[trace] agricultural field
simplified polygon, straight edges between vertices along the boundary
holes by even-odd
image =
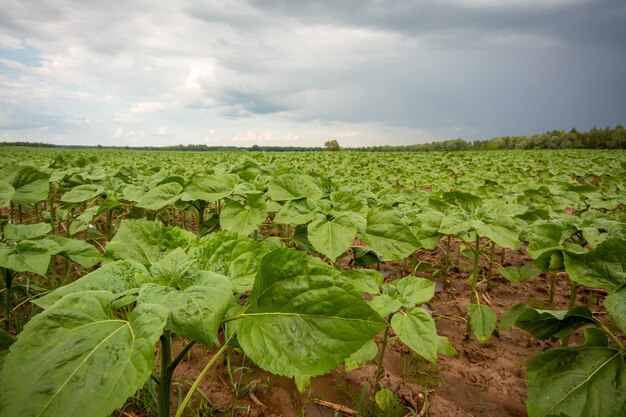
[[[2,325],[0,332],[0,415],[9,417],[50,416],[288,416],[522,416],[613,417],[626,416],[626,152],[597,150],[394,153],[321,152],[313,153],[207,152],[203,153],[0,148],[0,177]]]

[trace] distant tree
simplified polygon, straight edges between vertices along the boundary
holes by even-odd
[[[329,140],[325,142],[324,146],[327,151],[339,151],[341,148],[338,142],[339,141],[332,139],[334,140]]]

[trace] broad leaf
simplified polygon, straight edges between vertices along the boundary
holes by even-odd
[[[470,324],[472,332],[476,337],[480,343],[484,343],[488,341],[496,327],[497,317],[491,308],[485,305],[469,304],[468,307],[468,311],[470,320]]]
[[[142,286],[139,292],[138,305],[147,304],[158,304],[166,307],[170,313],[167,327],[174,332],[184,337],[201,342],[210,347],[215,340],[217,331],[224,314],[230,305],[232,298],[232,291],[230,283],[226,277],[207,271],[200,271],[186,278],[183,288],[176,288],[154,284],[147,284]]]
[[[307,227],[307,235],[308,239],[316,250],[329,258],[333,262],[341,255],[347,251],[352,244],[356,235],[356,227],[349,223],[342,221],[342,217],[332,220],[327,220],[326,215],[318,214],[312,222]]]
[[[275,201],[280,201],[297,200],[303,198],[307,198],[315,200],[320,199],[323,195],[323,193],[310,176],[303,174],[284,174],[273,178],[269,181],[268,188],[268,193],[271,199]]]
[[[306,199],[286,201],[280,210],[279,210],[274,218],[274,222],[292,225],[299,225],[308,223],[315,217],[317,205],[314,200]]]
[[[8,207],[9,206],[15,192],[15,189],[9,184],[5,182],[0,182],[0,208]]]
[[[573,281],[580,285],[584,285],[596,288],[604,288],[611,292],[615,291],[626,284],[626,240],[618,239],[608,239],[600,244],[591,252],[579,254],[573,253],[564,253],[564,262],[566,270]]]
[[[617,350],[596,346],[582,346],[582,347],[551,350],[536,357],[529,363],[526,374],[528,389],[528,397],[527,406],[529,417],[563,416],[574,417],[600,416],[605,417],[618,417],[626,405],[626,368],[622,354]]]
[[[435,283],[427,279],[410,276],[387,284],[383,284],[382,287],[383,294],[387,294],[392,298],[399,301],[404,308],[412,308],[416,306],[427,302],[434,296],[435,288]]]
[[[345,370],[350,371],[354,370],[367,363],[374,359],[378,351],[378,347],[373,340],[369,340],[357,351],[348,357],[345,361]]]
[[[626,288],[615,293],[608,295],[604,300],[604,305],[612,320],[615,325],[624,333],[626,333]]]
[[[388,260],[397,260],[402,259],[413,253],[419,246],[419,242],[408,226],[403,223],[399,217],[392,212],[388,211],[371,211],[367,217],[367,226],[363,241],[370,245],[373,250],[378,253],[384,258]]]
[[[369,269],[352,269],[343,272],[344,276],[348,276],[348,280],[358,291],[373,294],[379,294],[381,285],[383,281],[383,277],[381,273],[375,270]]]
[[[93,219],[96,217],[99,210],[99,206],[93,206],[86,209],[82,214],[72,221],[69,231],[71,236],[88,229],[92,223]]]
[[[115,318],[107,305],[112,294],[105,292],[87,292],[69,295],[44,312],[34,317],[25,327],[12,347],[0,375],[0,414],[9,416],[38,417],[108,416],[116,408],[121,406],[149,377],[155,365],[154,346],[162,332],[168,313],[162,306],[144,305],[136,308],[129,321]]]
[[[321,263],[308,265],[308,256],[289,249],[279,249],[270,253],[263,258],[253,289],[250,294],[250,306],[238,326],[238,339],[245,352],[261,367],[275,374],[288,376],[301,375],[313,376],[323,374],[335,368],[348,357],[362,347],[365,343],[386,326],[385,321],[367,305],[360,293],[342,279],[335,278],[335,271]]]
[[[535,337],[542,339],[547,339],[551,337],[561,338],[565,337],[575,330],[587,324],[595,324],[596,320],[591,313],[586,307],[577,307],[569,311],[539,310],[528,307],[520,313],[515,321],[516,326],[530,333]]]
[[[220,226],[225,230],[235,232],[241,235],[248,235],[258,228],[261,223],[267,218],[267,208],[262,196],[256,195],[249,195],[247,199],[248,208],[236,200],[230,200],[225,204],[220,213]]]
[[[47,238],[53,241],[59,245],[60,249],[57,254],[63,255],[67,257],[71,260],[87,268],[92,267],[102,261],[103,257],[95,247],[84,241],[57,236],[51,236]]]
[[[101,194],[105,190],[101,186],[94,184],[82,184],[84,185],[79,185],[73,188],[62,196],[61,201],[68,203],[80,203],[91,199]]]
[[[194,234],[185,230],[175,227],[170,227],[164,226],[160,223],[141,220],[123,220],[118,231],[112,241],[107,244],[107,256],[117,259],[129,259],[137,261],[147,266],[151,265],[177,248],[187,249],[196,238]]]
[[[192,201],[199,200],[207,202],[213,202],[224,198],[232,194],[235,187],[241,180],[237,174],[225,174],[221,175],[196,175],[185,188],[181,198],[184,201]]]
[[[66,295],[88,291],[97,291],[99,290],[111,292],[115,295],[124,293],[133,289],[138,289],[139,285],[137,281],[137,275],[147,275],[148,271],[144,266],[134,261],[124,260],[106,264],[94,271],[67,285],[60,287],[52,292],[47,294],[40,298],[32,302],[45,310]]]
[[[400,340],[422,357],[431,362],[436,362],[439,346],[441,342],[436,330],[435,324],[432,318],[426,311],[421,308],[416,308],[407,313],[401,311],[394,315],[391,320],[391,325]]]
[[[168,183],[162,184],[145,193],[137,203],[137,207],[156,211],[176,202],[176,201],[180,199],[183,188],[178,182],[169,182]]]
[[[33,272],[40,275],[46,275],[51,256],[57,253],[60,249],[56,243],[46,240],[24,240],[16,244],[8,245],[0,243],[0,267],[4,267],[19,272]]]
[[[396,299],[387,294],[382,294],[377,296],[373,297],[370,303],[370,307],[377,312],[380,316],[385,317],[392,313],[397,311],[402,308],[402,303]]]
[[[19,167],[10,174],[9,181],[10,185],[15,189],[14,193],[12,197],[12,201],[18,204],[32,204],[47,199],[49,191],[49,175],[38,170],[32,167],[25,166]]]
[[[504,278],[510,282],[515,283],[519,282],[538,276],[541,272],[541,270],[531,263],[521,266],[523,267],[518,268],[511,266],[505,268],[500,266],[499,271],[503,278]]]
[[[26,224],[15,225],[10,223],[5,225],[3,231],[4,239],[9,240],[13,240],[17,241],[36,238],[44,235],[50,232],[52,229],[51,225],[47,223]]]

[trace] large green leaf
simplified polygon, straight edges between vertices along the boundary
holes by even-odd
[[[288,249],[277,249],[263,258],[253,289],[250,294],[250,305],[238,327],[238,339],[246,354],[263,368],[275,374],[288,376],[301,375],[313,376],[323,374],[335,368],[348,357],[362,347],[365,343],[386,326],[385,321],[367,305],[363,298],[350,284],[334,276],[336,271],[318,264],[309,264],[309,256]]]
[[[44,309],[48,308],[66,295],[88,291],[96,291],[101,290],[110,292],[116,295],[138,288],[137,276],[144,275],[148,275],[147,269],[141,264],[137,262],[129,260],[123,260],[106,264],[94,271],[67,285],[60,287],[52,292],[47,294],[40,298],[33,301],[35,304]]]
[[[316,250],[329,258],[333,262],[341,255],[346,252],[353,242],[356,235],[356,227],[350,223],[346,222],[344,217],[339,217],[329,221],[324,214],[318,214],[311,223],[307,226],[307,237]]]
[[[5,182],[0,182],[0,208],[6,207],[10,206],[10,203],[15,192],[15,189],[9,184]]]
[[[369,340],[357,351],[348,357],[345,361],[345,371],[352,371],[369,362],[375,357],[378,351],[378,346],[373,340]]]
[[[12,197],[12,201],[19,204],[32,204],[47,199],[49,191],[49,175],[40,171],[32,167],[24,166],[18,168],[12,172],[10,177],[9,182],[15,191]]]
[[[160,223],[141,220],[123,220],[113,240],[106,245],[107,256],[117,259],[130,259],[135,260],[147,266],[151,265],[177,248],[187,249],[196,238],[194,234],[185,230],[175,227],[170,227],[164,226]]]
[[[494,242],[501,248],[518,249],[521,243],[519,239],[515,224],[512,220],[502,217],[487,223],[481,220],[473,220],[471,224],[476,232],[480,236],[487,237]]]
[[[582,346],[580,347],[552,350],[538,356],[529,363],[526,375],[528,387],[528,397],[527,406],[529,417],[565,416],[570,417],[619,417],[626,406],[626,368],[623,355],[619,351],[600,346]]]
[[[501,266],[499,269],[500,274],[508,281],[514,283],[520,282],[537,276],[541,273],[541,270],[531,263],[530,263],[522,266],[523,267],[518,268],[514,266],[504,267]]]
[[[145,305],[137,307],[128,321],[114,317],[107,305],[112,294],[105,292],[84,292],[67,296],[42,313],[34,317],[25,327],[13,345],[0,374],[0,414],[8,416],[33,417],[107,416],[146,382],[155,366],[154,345],[162,333],[167,317],[167,309],[156,305]]]
[[[47,223],[27,224],[15,225],[10,223],[5,225],[3,229],[4,239],[9,240],[13,240],[17,241],[36,238],[44,235],[50,232],[52,229],[51,225]]]
[[[201,342],[210,347],[215,340],[219,326],[224,314],[230,305],[233,296],[230,283],[226,277],[207,271],[199,271],[185,279],[183,288],[176,288],[154,284],[144,284],[139,291],[138,306],[146,303],[164,305],[169,311],[168,329],[184,337]]]
[[[419,246],[419,242],[408,226],[404,224],[398,216],[390,211],[371,211],[367,217],[367,227],[363,240],[372,247],[373,250],[388,260],[395,260],[402,259],[413,253]]]
[[[101,194],[104,190],[104,188],[96,184],[82,184],[84,185],[79,185],[73,188],[62,196],[61,201],[68,203],[80,203],[91,199]]]
[[[247,198],[247,207],[235,200],[229,200],[223,207],[220,213],[220,225],[224,230],[236,232],[242,235],[248,235],[258,228],[261,223],[267,218],[267,208],[262,196],[258,195],[249,195]]]
[[[416,306],[427,302],[434,296],[435,288],[435,283],[427,279],[410,276],[381,286],[383,294],[389,295],[393,299],[399,301],[404,308],[412,308]]]
[[[292,225],[296,225],[305,224],[311,221],[316,216],[315,209],[318,207],[314,200],[304,198],[304,199],[286,201],[280,210],[279,210],[274,218],[274,222]]]
[[[491,308],[485,305],[479,304],[469,304],[468,309],[470,324],[472,332],[476,337],[480,343],[484,343],[488,341],[496,327],[497,317]]]
[[[575,253],[564,253],[564,262],[566,270],[572,280],[578,284],[584,285],[596,288],[604,288],[611,292],[615,291],[626,284],[626,240],[612,238],[605,241],[599,245],[591,252],[579,254]]]
[[[380,294],[380,288],[384,278],[380,272],[370,269],[352,269],[343,272],[344,276],[348,276],[348,281],[359,291],[371,294]]]
[[[145,193],[137,203],[137,207],[152,210],[159,210],[175,202],[180,199],[183,188],[178,182],[169,182],[168,183],[162,184]]]
[[[53,241],[59,245],[60,249],[58,253],[65,256],[84,267],[89,268],[97,264],[103,260],[103,257],[95,247],[84,241],[80,240],[71,239],[59,236],[51,236],[47,238]]]
[[[46,275],[51,256],[57,253],[60,249],[58,245],[52,241],[46,240],[25,240],[11,245],[0,243],[0,267],[4,267],[19,272],[33,272],[42,275]]]
[[[606,309],[614,324],[624,333],[626,333],[626,288],[624,288],[615,293],[608,295],[604,300],[604,304]]]
[[[436,362],[440,338],[437,334],[435,324],[433,319],[426,311],[421,308],[416,308],[407,313],[403,311],[396,313],[391,320],[391,325],[400,340],[421,356],[432,363]]]
[[[472,194],[464,192],[458,191],[453,191],[451,192],[444,192],[442,195],[442,199],[448,203],[456,206],[460,208],[466,212],[471,214],[481,207],[483,203],[481,198]]]
[[[524,310],[520,312],[519,307],[515,306],[517,318],[515,321],[516,326],[530,333],[535,337],[541,339],[547,339],[551,337],[561,338],[565,337],[575,330],[587,324],[595,324],[596,320],[593,316],[590,310],[585,307],[577,307],[569,311],[539,310],[528,307]]]
[[[184,201],[192,201],[199,200],[209,202],[220,200],[232,194],[235,187],[241,180],[237,174],[223,174],[221,175],[196,175],[185,188],[181,198]]]
[[[271,199],[275,201],[280,201],[297,200],[303,198],[308,198],[314,200],[320,199],[323,195],[322,190],[318,187],[313,179],[307,175],[303,174],[283,174],[271,179],[268,184],[268,193]]]

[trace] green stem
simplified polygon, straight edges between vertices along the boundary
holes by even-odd
[[[474,260],[472,277],[471,281],[472,287],[472,293],[476,292],[477,283],[478,283],[479,264],[480,252],[481,254],[480,247],[480,238],[478,234],[476,234],[474,253]]]
[[[374,389],[377,389],[378,385],[380,381],[383,370],[384,370],[383,365],[384,355],[387,347],[390,325],[388,325],[385,329],[381,346],[381,348],[378,360],[377,368],[375,376],[375,380]],[[394,313],[389,316],[388,322],[391,323],[391,320]]]
[[[549,296],[549,304],[552,305],[554,304],[554,298],[556,290],[556,288],[557,274],[553,272],[552,273],[548,273],[551,274],[551,280]]]
[[[490,248],[489,262],[487,279],[490,283],[492,276],[493,272],[493,268],[495,253],[495,244],[492,240]]]
[[[4,268],[6,290],[5,292],[4,309],[5,319],[3,325],[4,331],[7,332],[9,331],[9,322],[12,309],[11,302],[11,297],[12,275],[8,269]]]
[[[170,400],[172,378],[173,374],[171,367],[172,360],[171,359],[171,332],[167,329],[160,338],[161,344],[161,351],[160,353],[161,361],[160,382],[158,394],[159,410],[159,417],[169,417],[170,413],[171,399]]]
[[[178,365],[184,358],[191,349],[196,343],[195,341],[190,341],[181,351],[175,358],[171,363],[169,367],[170,367],[171,370],[173,374],[173,372]]]
[[[568,305],[568,310],[570,310],[574,308],[576,303],[576,298],[579,286],[579,285],[573,282],[572,281],[572,286],[569,300]]]
[[[23,217],[22,208],[21,204],[18,204],[18,215],[19,223],[22,224],[23,224]]]
[[[610,336],[617,345],[620,350],[624,350],[625,348],[624,346],[616,336],[601,322],[597,321],[600,327],[606,334]]]
[[[112,235],[111,227],[112,229],[112,220],[113,214],[112,210],[114,209],[108,209],[107,212],[106,224],[107,230],[106,239],[108,243],[111,239]]]
[[[55,234],[55,229],[56,213],[56,209],[54,205],[54,192],[52,192],[49,197],[49,204],[50,222],[52,229],[52,234]]]
[[[189,391],[186,395],[184,399],[181,403],[176,413],[175,417],[181,417],[185,408],[189,402],[192,396],[195,392],[206,375],[209,370],[217,360],[224,352],[228,347],[230,341],[234,335],[234,332],[225,342],[223,345],[216,353],[207,364],[198,376]],[[159,417],[165,417],[164,415]]]

